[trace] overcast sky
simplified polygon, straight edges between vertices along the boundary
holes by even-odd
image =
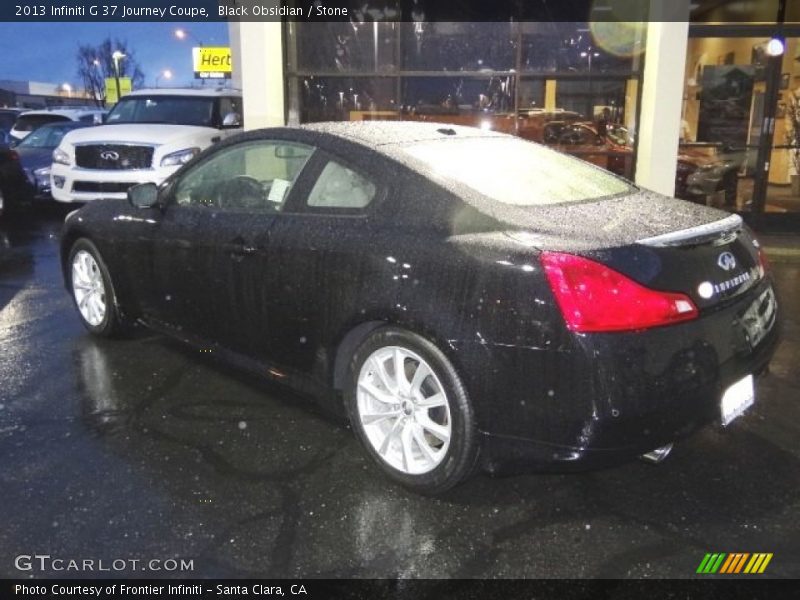
[[[196,43],[191,38],[182,42],[174,36],[175,29],[183,28],[189,31],[206,46],[228,46],[228,24],[223,22],[193,23],[14,23],[2,22],[0,26],[0,79],[47,82],[56,84],[69,83],[78,89],[80,85],[76,72],[76,52],[79,45],[88,44],[97,45],[107,37],[127,40],[128,46],[133,50],[146,76],[146,85],[154,85],[156,75],[168,68],[175,74],[172,85],[188,85],[193,79],[191,49]],[[166,83],[162,77],[160,85]]]

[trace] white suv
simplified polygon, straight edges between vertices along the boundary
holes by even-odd
[[[10,142],[18,143],[35,129],[43,125],[58,122],[75,121],[93,124],[100,124],[108,111],[102,108],[88,107],[53,107],[45,109],[24,111],[18,115],[14,124],[9,133]]]
[[[51,173],[52,198],[61,202],[84,202],[104,198],[125,198],[127,189],[135,184],[149,182],[159,184],[202,150],[225,137],[241,131],[242,98],[238,89],[160,89],[135,91],[121,99],[109,114],[105,125],[72,131],[65,136],[54,152]]]

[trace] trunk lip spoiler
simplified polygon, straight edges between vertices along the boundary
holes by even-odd
[[[701,243],[725,234],[730,234],[740,229],[743,223],[742,218],[738,215],[732,214],[727,217],[717,221],[689,228],[637,240],[636,244],[654,247],[669,247],[686,245],[692,243]]]

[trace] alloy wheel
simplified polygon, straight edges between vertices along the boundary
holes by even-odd
[[[430,472],[440,464],[447,454],[452,433],[452,423],[447,395],[441,382],[432,368],[421,356],[402,346],[386,346],[374,351],[364,362],[359,373],[356,397],[358,417],[368,440],[381,459],[394,468],[406,474],[416,475]]]
[[[93,327],[99,326],[103,321],[106,315],[106,290],[102,274],[95,258],[88,251],[80,250],[74,256],[72,262],[72,285],[74,297],[79,311],[86,322]]]

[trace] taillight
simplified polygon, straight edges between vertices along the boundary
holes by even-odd
[[[767,258],[763,248],[759,246],[757,250],[758,254],[759,266],[759,276],[764,277],[766,273],[770,271],[770,266]]]
[[[698,310],[690,298],[684,294],[649,289],[618,272],[600,263],[575,255],[553,252],[542,252],[541,259],[547,278],[569,329],[576,332],[601,332],[639,330],[690,320],[698,317]]]
[[[13,150],[10,150],[8,154],[10,160],[19,160],[19,156],[17,152]]]

